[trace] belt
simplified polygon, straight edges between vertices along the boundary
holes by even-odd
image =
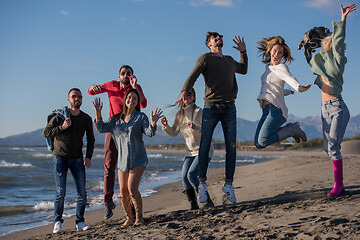
[[[215,107],[219,109],[223,109],[234,105],[236,103],[233,101],[229,101],[231,102],[221,103],[211,103],[211,106]]]

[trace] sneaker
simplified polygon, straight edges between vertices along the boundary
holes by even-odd
[[[199,190],[198,194],[199,202],[201,203],[205,203],[207,200],[208,193],[207,190],[207,184],[200,184],[199,187],[198,192]]]
[[[79,222],[76,226],[77,231],[84,231],[89,229],[91,227],[87,225],[83,222]]]
[[[62,222],[60,221],[56,221],[54,225],[53,233],[60,233],[62,230]]]
[[[116,208],[116,204],[113,202],[110,203],[105,205],[106,206],[105,210],[105,214],[104,218],[107,219],[111,218],[113,215],[113,214],[112,210]]]
[[[234,187],[231,185],[225,184],[222,186],[222,190],[225,194],[228,200],[232,203],[236,203],[236,199],[234,191]]]

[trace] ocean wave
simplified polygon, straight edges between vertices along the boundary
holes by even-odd
[[[254,159],[246,159],[244,160],[236,160],[236,162],[241,163],[254,163],[257,161]]]
[[[156,193],[158,191],[153,190],[149,189],[151,190],[148,189],[147,190],[141,191],[141,196],[144,197],[150,196]]]
[[[0,217],[2,217],[14,215],[23,214],[29,212],[29,206],[7,206],[5,207],[1,207],[0,210]]]
[[[163,158],[164,157],[163,154],[159,154],[161,153],[157,154],[148,154],[147,157],[150,158]]]
[[[54,202],[52,201],[49,201],[45,202],[41,202],[32,207],[32,211],[49,211],[54,209]],[[71,203],[64,204],[64,209],[69,209],[76,208],[76,201],[75,201]]]
[[[34,149],[32,148],[24,148],[24,150],[29,151],[34,151]]]
[[[54,202],[49,201],[47,202],[41,202],[37,204],[34,207],[33,205],[33,210],[36,211],[44,211],[53,210],[54,208]]]
[[[5,167],[3,168],[7,167],[9,168],[20,167],[33,167],[33,165],[29,163],[11,163],[7,162],[4,160],[3,159],[0,163],[0,167]]]
[[[47,154],[43,153],[36,153],[31,155],[33,156],[31,157],[42,158],[50,158],[50,159],[54,156],[50,153]]]

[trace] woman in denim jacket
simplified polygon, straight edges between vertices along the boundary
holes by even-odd
[[[351,12],[356,10],[356,5],[352,4],[344,8],[340,4],[341,12],[341,21],[332,22],[333,29],[333,33],[329,36],[323,39],[321,44],[322,48],[321,52],[314,54],[309,63],[313,72],[317,76],[315,83],[321,90],[322,101],[321,104],[321,114],[323,129],[323,134],[324,150],[326,151],[333,163],[334,175],[335,184],[333,188],[328,194],[328,196],[336,196],[341,194],[345,189],[343,183],[343,164],[340,150],[343,138],[350,116],[349,111],[341,96],[343,81],[343,73],[347,59],[345,56],[345,28],[347,15]]]
[[[120,197],[122,206],[125,212],[126,218],[125,223],[121,225],[121,229],[133,225],[144,225],[142,205],[142,199],[139,190],[138,190],[141,178],[144,172],[148,162],[146,151],[142,138],[143,134],[151,137],[155,135],[157,122],[161,116],[162,111],[157,109],[151,113],[151,123],[145,114],[140,111],[140,101],[139,93],[134,88],[126,92],[124,99],[124,105],[122,113],[113,116],[107,122],[103,122],[101,115],[101,111],[103,104],[99,98],[95,98],[93,103],[96,113],[95,126],[99,133],[111,132],[118,150],[118,175],[120,190]],[[131,208],[131,201],[135,209],[136,215],[135,223]]]

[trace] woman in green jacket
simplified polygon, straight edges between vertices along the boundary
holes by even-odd
[[[349,111],[341,95],[343,82],[343,73],[347,59],[345,56],[345,28],[347,15],[351,12],[356,10],[356,5],[352,4],[344,8],[341,4],[341,21],[332,22],[333,28],[333,33],[329,36],[324,38],[321,43],[322,48],[321,52],[314,54],[309,63],[313,72],[317,76],[315,83],[321,90],[322,101],[321,104],[321,114],[323,129],[323,134],[324,150],[326,151],[333,163],[334,175],[335,182],[333,188],[328,194],[328,196],[336,196],[345,191],[343,183],[343,166],[341,153],[340,151],[343,138],[350,116]]]

